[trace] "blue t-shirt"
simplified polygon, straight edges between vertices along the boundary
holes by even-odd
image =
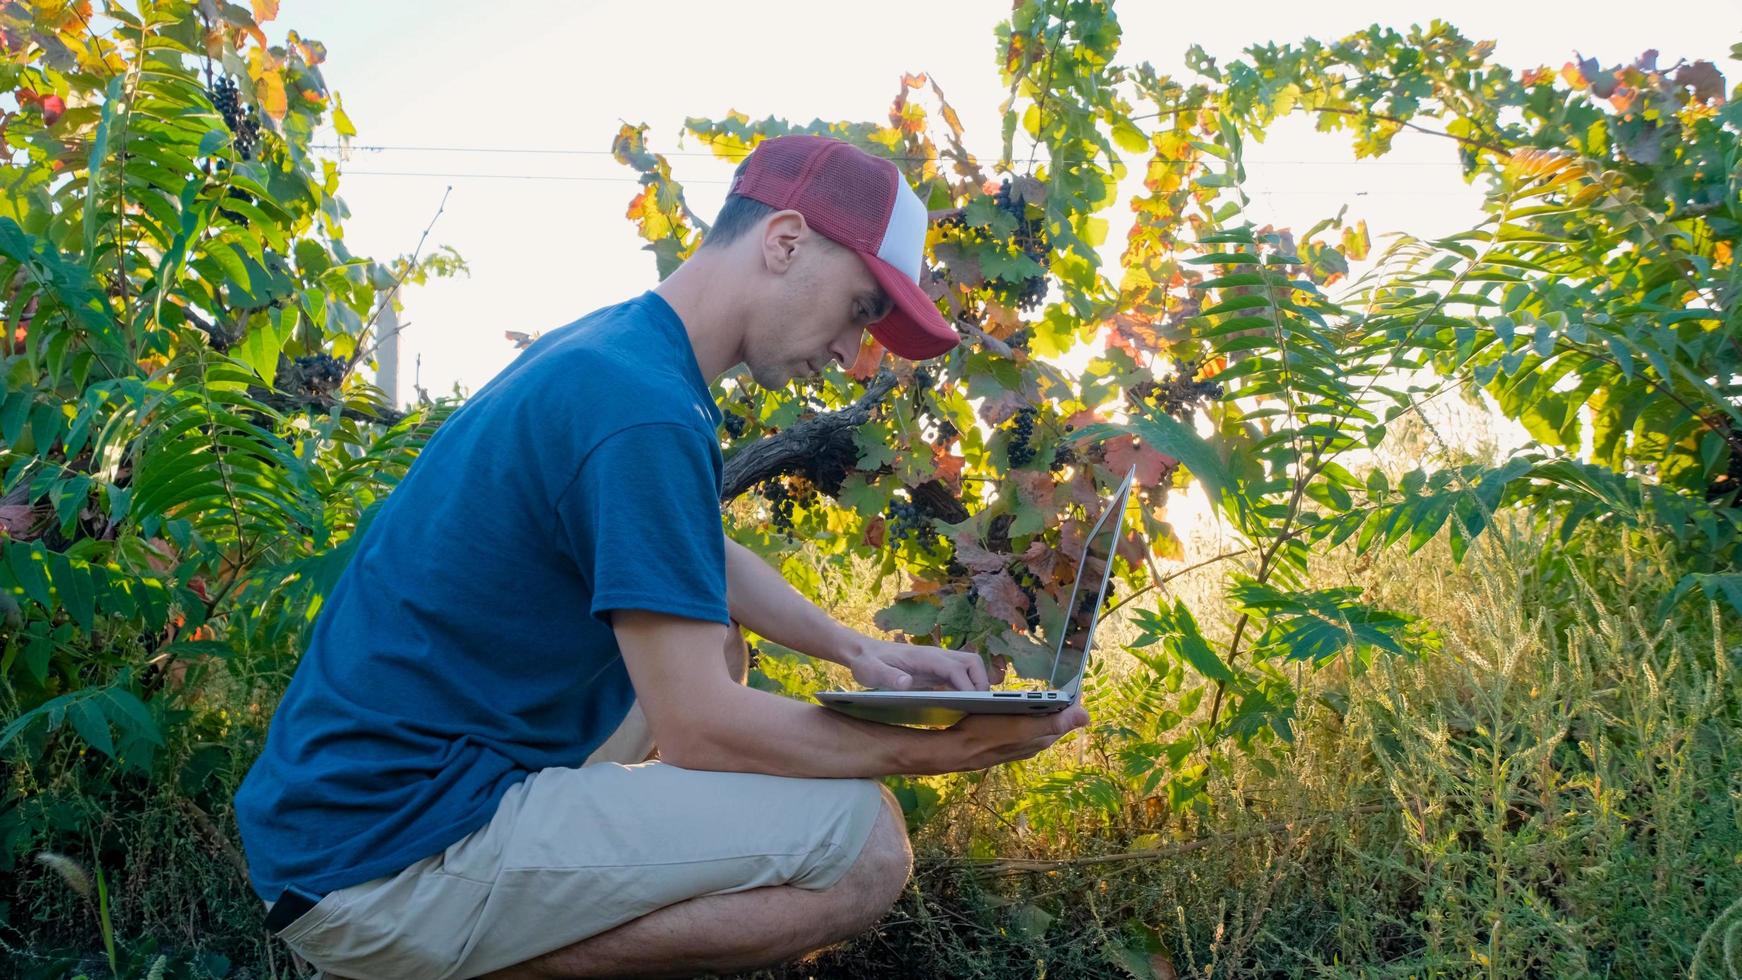
[[[676,311],[652,291],[545,334],[448,418],[382,506],[319,614],[308,646],[272,722],[264,749],[237,793],[234,805],[256,892],[273,901],[289,883],[319,894],[389,874],[441,850],[487,823],[504,791],[536,769],[580,765],[627,715],[634,693],[608,621],[610,609],[635,608],[724,623],[729,621],[719,503],[723,468],[715,431],[721,420]]]

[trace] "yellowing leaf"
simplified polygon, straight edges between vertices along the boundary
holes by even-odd
[[[1133,153],[1145,152],[1150,146],[1148,138],[1134,125],[1128,121],[1121,120],[1113,125],[1111,134],[1115,142],[1122,148]]]
[[[283,77],[277,70],[267,70],[256,82],[256,92],[262,110],[268,114],[274,121],[282,121],[287,114],[288,106]]]
[[[264,23],[277,17],[279,6],[279,0],[252,0],[255,21]]]
[[[342,101],[335,95],[335,105],[333,117],[334,126],[339,135],[345,137],[353,137],[357,135],[357,130],[342,105]]]
[[[963,135],[964,128],[955,110],[945,102],[940,106],[943,117],[952,134],[958,139]]]

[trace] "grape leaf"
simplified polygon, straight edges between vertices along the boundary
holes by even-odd
[[[873,621],[878,628],[888,632],[899,632],[914,636],[928,636],[937,625],[940,608],[938,604],[927,599],[914,598],[901,600],[875,614]]]

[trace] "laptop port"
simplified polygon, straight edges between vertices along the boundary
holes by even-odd
[[[1019,698],[1023,696],[1021,692],[993,692],[994,696],[996,697]]]
[[[1028,698],[1033,699],[1038,699],[1042,698],[1042,692],[1032,692],[1027,695]]]

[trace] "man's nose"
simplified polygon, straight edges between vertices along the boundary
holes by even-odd
[[[861,330],[858,334],[846,338],[832,348],[836,360],[844,367],[849,367],[856,361],[865,331]]]

